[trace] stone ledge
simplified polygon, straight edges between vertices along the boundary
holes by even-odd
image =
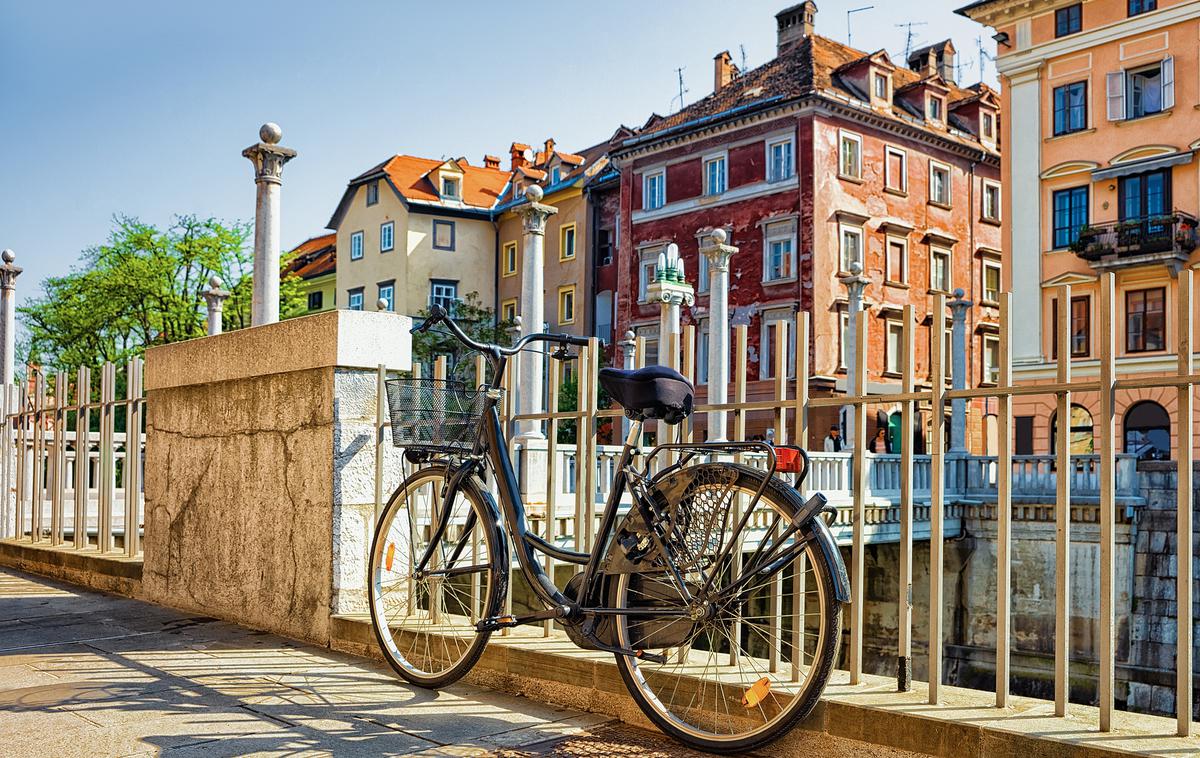
[[[54,547],[47,544],[34,544],[24,541],[0,540],[0,564],[9,567],[68,582],[92,589],[135,598],[142,597],[142,577],[143,563],[140,558],[129,558],[119,554],[102,555],[92,550],[81,551],[66,547]]]
[[[996,709],[992,693],[944,686],[942,706],[928,705],[926,684],[916,682],[912,692],[896,693],[894,679],[867,675],[862,686],[850,686],[846,671],[836,671],[820,706],[792,734],[773,747],[772,754],[782,757],[814,755],[814,740],[854,741],[863,746],[862,754],[897,756],[928,755],[949,758],[1112,758],[1135,755],[1179,756],[1200,754],[1200,737],[1177,738],[1173,719],[1122,712],[1114,714],[1114,732],[1098,733],[1098,708],[1072,704],[1068,718],[1054,717],[1052,702],[1013,696],[1010,708]],[[578,649],[558,631],[546,639],[539,628],[522,628],[506,636],[495,634],[468,680],[543,701],[609,715],[643,727],[650,726],[626,692],[611,655]],[[334,616],[331,628],[331,647],[353,654],[381,658],[368,617]]]

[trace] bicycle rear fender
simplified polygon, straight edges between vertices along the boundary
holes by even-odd
[[[832,582],[835,597],[841,603],[849,603],[851,599],[851,590],[848,574],[836,543],[825,521],[818,513],[813,516],[803,529],[804,535],[811,541],[815,540],[827,565]]]

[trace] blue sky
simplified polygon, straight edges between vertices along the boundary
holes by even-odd
[[[775,55],[774,14],[789,4],[786,0],[580,3],[570,2],[248,2],[40,2],[0,0],[0,248],[13,247],[26,273],[17,281],[21,299],[36,293],[43,278],[70,270],[82,250],[105,239],[117,212],[165,225],[175,213],[252,220],[254,199],[251,164],[240,155],[265,120],[277,121],[298,157],[284,169],[282,240],[289,247],[323,230],[349,178],[396,152],[433,157],[465,156],[477,164],[485,152],[505,156],[512,140],[536,144],[552,135],[563,149],[579,149],[606,139],[620,123],[641,124],[651,112],[667,113],[679,107],[676,68],[682,67],[688,103],[712,90],[712,56],[725,48],[754,68]],[[963,82],[978,81],[976,37],[995,52],[986,30],[951,12],[965,0],[874,1],[874,9],[854,14],[853,43],[864,50],[887,48],[900,63],[907,33],[895,25],[913,20],[917,45],[952,36],[963,58]],[[847,10],[871,4],[870,0],[819,0],[817,32],[845,42]],[[988,63],[984,78],[994,82],[994,67]]]

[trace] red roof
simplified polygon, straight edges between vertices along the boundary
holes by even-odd
[[[336,232],[311,238],[304,242],[292,251],[295,255],[294,259],[290,262],[284,274],[293,274],[303,279],[310,279],[336,272]]]

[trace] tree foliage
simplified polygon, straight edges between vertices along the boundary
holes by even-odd
[[[149,346],[176,342],[206,335],[206,307],[203,295],[213,274],[221,277],[232,294],[224,306],[224,327],[229,330],[249,326],[252,283],[252,256],[247,247],[251,229],[244,222],[224,223],[191,215],[177,217],[165,231],[132,217],[117,216],[107,243],[84,250],[79,265],[66,275],[43,281],[43,294],[20,309],[20,317],[27,331],[24,358],[49,369],[68,370],[81,365],[93,366],[106,361],[120,362],[141,353]],[[281,283],[281,313],[298,311],[302,297],[299,279],[290,276]]]
[[[439,326],[426,333],[413,335],[413,359],[424,366],[428,376],[432,375],[432,367],[437,357],[446,356],[448,360],[448,376],[472,384],[478,384],[474,369],[474,354],[453,336],[445,326]],[[452,315],[457,325],[470,337],[476,341],[493,344],[508,345],[514,341],[515,323],[510,320],[498,322],[494,310],[484,305],[476,292],[472,292],[454,306]],[[427,318],[430,314],[428,307],[417,314],[418,321]]]

